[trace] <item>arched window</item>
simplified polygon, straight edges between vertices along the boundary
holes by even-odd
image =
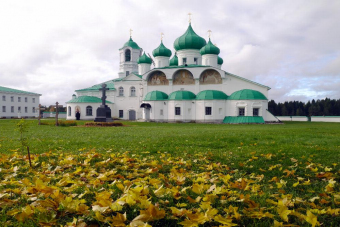
[[[124,96],[124,88],[123,87],[119,87],[119,96]]]
[[[86,109],[86,116],[92,116],[92,107],[91,106],[87,106]]]
[[[127,62],[131,61],[131,52],[128,48],[125,52],[125,61]]]
[[[135,87],[131,87],[130,90],[130,96],[136,96],[136,91]]]
[[[68,116],[71,116],[71,107],[69,105],[68,110]]]

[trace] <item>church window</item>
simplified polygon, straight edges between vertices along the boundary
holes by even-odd
[[[86,109],[86,116],[92,116],[92,107],[91,106],[87,106]]]
[[[11,112],[14,113],[14,106],[11,106]]]
[[[205,115],[212,115],[212,107],[205,107]]]
[[[130,96],[136,96],[136,91],[135,87],[131,87],[130,90]]]
[[[2,97],[2,101],[6,101],[6,96],[4,94]]]
[[[14,102],[14,96],[11,96],[11,102]]]
[[[245,116],[245,108],[239,108],[239,116]]]
[[[126,71],[126,76],[128,76],[130,74],[129,71]]]
[[[2,112],[6,112],[6,106],[2,106]]]
[[[222,108],[219,108],[219,113],[221,116],[222,112]]]
[[[198,59],[196,58],[194,58],[194,64],[198,65]]]
[[[184,66],[187,62],[187,58],[183,58],[183,64]]]
[[[21,102],[21,97],[18,97],[18,102]]]
[[[163,109],[160,110],[160,115],[163,116]]]
[[[25,98],[25,102],[29,101],[28,100],[26,96]]]
[[[259,116],[259,108],[253,108],[253,116]]]
[[[124,88],[123,87],[119,87],[119,96],[124,96]]]
[[[131,61],[131,52],[128,48],[125,52],[125,61],[127,62]]]
[[[69,105],[68,110],[68,116],[71,116],[71,107]]]
[[[18,113],[21,113],[21,107],[18,107]]]
[[[32,113],[35,113],[35,107],[32,107]]]
[[[28,108],[26,106],[25,108],[25,113],[29,112],[28,111]]]
[[[123,110],[119,110],[119,118],[123,118]]]
[[[181,108],[179,107],[175,107],[175,115],[181,115]]]
[[[32,98],[32,102],[35,103],[35,98]]]

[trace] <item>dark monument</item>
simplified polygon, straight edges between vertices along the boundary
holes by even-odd
[[[102,104],[98,109],[97,107],[95,122],[113,122],[113,120],[111,116],[111,109],[105,104],[106,96],[106,90],[110,90],[109,89],[105,87],[108,86],[104,83],[103,85],[102,83],[102,88],[98,90],[102,90]]]

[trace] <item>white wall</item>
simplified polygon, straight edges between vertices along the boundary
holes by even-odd
[[[210,123],[217,122],[222,122],[224,118],[226,115],[226,100],[196,100],[196,122],[212,122]],[[205,111],[205,107],[211,107],[212,109],[212,114],[210,115],[206,115]]]
[[[305,116],[277,116],[277,118],[281,121],[308,121],[308,118]]]
[[[5,117],[7,118],[16,117],[20,118],[25,117],[38,117],[39,113],[39,111],[40,95],[28,94],[26,94],[22,93],[22,94],[6,92],[0,92],[0,118]],[[3,112],[3,106],[7,107],[5,112]],[[18,107],[20,107],[22,111],[18,111]],[[6,97],[4,102],[3,100],[3,96],[5,96]],[[18,100],[19,96],[21,99],[20,103]],[[27,107],[27,112],[25,111],[25,107]],[[13,113],[12,111],[12,106],[14,109]],[[13,101],[12,102],[11,97],[13,97]],[[26,103],[25,98],[27,98],[27,102]],[[35,100],[35,102],[33,102],[33,97]],[[35,109],[35,111],[33,111],[33,106]]]
[[[312,122],[340,122],[340,116],[312,116],[311,119]]]

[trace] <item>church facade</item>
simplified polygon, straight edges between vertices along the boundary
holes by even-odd
[[[196,34],[190,23],[186,32],[175,40],[174,44],[175,54],[161,42],[157,48],[152,51],[153,59],[145,53],[131,37],[119,50],[120,60],[119,78],[104,82],[108,89],[106,93],[107,99],[106,103],[111,109],[112,117],[127,120],[140,120],[160,122],[195,122],[218,123],[262,123],[279,121],[268,110],[268,95],[269,87],[249,80],[222,70],[223,59],[219,57],[220,49],[211,42],[210,37],[208,41]],[[101,83],[87,88],[76,90],[71,100],[67,102],[67,119],[76,119],[76,112],[80,113],[80,119],[93,120],[96,116],[96,110],[101,104]]]

